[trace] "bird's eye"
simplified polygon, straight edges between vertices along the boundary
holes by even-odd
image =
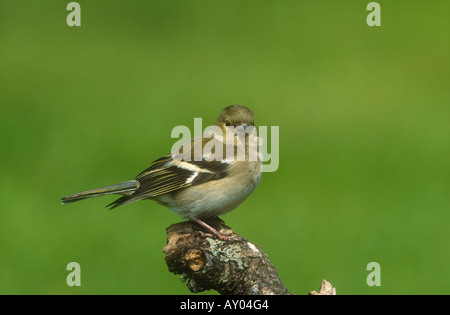
[[[225,123],[227,127],[228,126],[231,126],[232,125],[230,121],[228,120],[227,119]]]

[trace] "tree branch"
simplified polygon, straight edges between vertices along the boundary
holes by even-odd
[[[188,280],[187,285],[190,291],[195,293],[213,289],[222,294],[247,295],[287,295],[291,294],[283,284],[276,270],[265,253],[258,247],[238,235],[219,218],[215,218],[206,222],[217,230],[232,237],[235,241],[223,241],[215,237],[207,237],[202,231],[202,227],[192,221],[187,221],[172,225],[167,228],[167,244],[163,250],[166,255],[166,261],[170,272],[181,275],[182,282]]]

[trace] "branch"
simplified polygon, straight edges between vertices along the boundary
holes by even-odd
[[[167,228],[167,244],[163,250],[166,255],[166,261],[170,272],[181,275],[182,282],[188,280],[187,285],[190,291],[195,293],[213,289],[222,294],[245,295],[287,295],[291,294],[283,284],[276,270],[265,253],[258,247],[238,235],[219,218],[215,218],[206,222],[219,231],[232,237],[234,241],[223,241],[215,237],[205,237],[201,227],[193,221],[187,221],[175,224]]]

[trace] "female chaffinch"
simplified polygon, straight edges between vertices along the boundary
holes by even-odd
[[[221,215],[234,209],[252,193],[260,181],[261,175],[261,158],[258,139],[254,125],[254,114],[250,109],[239,105],[231,105],[222,110],[211,132],[196,137],[184,144],[177,150],[151,163],[149,167],[138,175],[135,179],[114,185],[94,189],[73,194],[62,198],[62,203],[68,203],[99,196],[113,194],[124,195],[108,205],[112,209],[138,200],[149,199],[157,201],[185,218],[193,220],[221,239],[226,240],[231,239],[202,220]]]

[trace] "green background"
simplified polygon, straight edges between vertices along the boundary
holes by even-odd
[[[258,125],[280,127],[280,167],[275,173],[264,173],[259,187],[249,199],[231,213],[223,217],[227,224],[266,251],[291,293],[304,294],[318,287],[323,277],[332,283],[340,294],[449,294],[450,127],[449,62],[449,1],[380,1],[382,27],[369,27],[366,23],[368,1],[274,1],[250,0],[189,1],[173,0],[149,1],[80,1],[82,27],[67,27],[67,1],[0,1],[0,294],[189,294],[179,277],[168,272],[162,251],[166,241],[165,228],[181,219],[170,210],[150,201],[141,201],[110,212],[103,207],[115,198],[111,196],[61,206],[58,198],[79,191],[132,179],[155,159],[169,152],[174,140],[169,135],[176,125],[193,126],[193,117],[203,117],[204,126],[213,123],[222,107],[235,103],[252,108]],[[73,261],[81,264],[81,287],[66,286],[67,264]],[[366,265],[373,261],[381,265],[381,287],[368,287]]]

